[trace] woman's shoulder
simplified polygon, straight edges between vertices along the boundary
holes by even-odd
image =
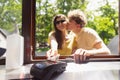
[[[52,31],[50,32],[49,33],[49,37],[52,36],[54,36],[55,32],[56,31]]]
[[[75,33],[71,31],[68,33],[68,35],[73,36],[75,36]]]

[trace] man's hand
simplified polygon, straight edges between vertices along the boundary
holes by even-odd
[[[84,49],[79,48],[81,49],[77,49],[73,54],[75,62],[75,63],[79,63],[83,62],[87,59],[88,58],[86,57],[90,55],[86,52],[88,51]]]

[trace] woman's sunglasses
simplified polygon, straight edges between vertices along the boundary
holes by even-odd
[[[65,20],[59,20],[61,21],[56,21],[56,24],[59,24],[65,22]]]

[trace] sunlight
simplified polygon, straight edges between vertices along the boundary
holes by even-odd
[[[88,10],[92,11],[97,9],[102,6],[106,4],[106,0],[98,0],[92,1],[94,0],[88,0],[89,4],[88,3],[87,10]],[[112,7],[113,9],[117,9],[118,11],[118,0],[108,0],[109,4],[113,6]]]

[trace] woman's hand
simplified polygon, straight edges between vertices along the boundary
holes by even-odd
[[[57,61],[59,58],[60,54],[58,54],[58,51],[50,49],[50,50],[47,51],[47,55],[46,55],[48,60],[55,61]]]

